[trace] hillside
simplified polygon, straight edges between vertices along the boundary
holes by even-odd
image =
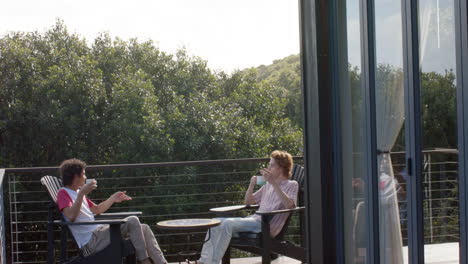
[[[282,97],[286,98],[288,102],[286,108],[286,112],[287,116],[293,123],[299,127],[302,127],[302,118],[301,95],[301,91],[300,62],[299,55],[291,55],[287,57],[273,61],[273,63],[269,65],[262,65],[254,68],[259,82],[263,81],[282,90]]]

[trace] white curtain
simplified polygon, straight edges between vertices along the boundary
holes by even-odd
[[[378,156],[379,174],[379,190],[380,204],[379,208],[381,263],[395,264],[399,264],[403,263],[402,239],[396,186],[397,182],[394,175],[390,154],[389,153],[393,147],[404,121],[404,100],[403,77],[401,70],[395,69],[378,69],[380,83],[377,83],[376,92],[377,141],[377,146],[380,153]]]
[[[379,74],[376,90],[376,98],[377,138],[377,145],[380,152],[378,156],[379,174],[379,189],[380,205],[379,209],[380,225],[380,235],[381,263],[388,264],[399,264],[403,263],[403,250],[397,192],[398,183],[394,176],[391,158],[389,153],[393,147],[403,124],[404,120],[404,98],[403,75],[399,69],[378,69],[377,74]],[[419,13],[420,47],[420,63],[422,63],[425,56],[432,16],[436,0],[427,0],[423,1],[419,1],[420,5]]]

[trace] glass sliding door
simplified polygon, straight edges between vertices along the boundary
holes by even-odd
[[[378,222],[380,263],[403,264],[407,258],[406,235],[406,192],[404,118],[404,103],[401,7],[400,1],[375,0],[375,40],[375,79],[369,88],[375,92],[375,108],[370,109],[375,113],[375,126],[377,154],[377,173],[373,175],[366,175],[366,141],[364,137],[370,133],[367,129],[364,102],[365,92],[363,88],[362,54],[370,51],[362,46],[362,6],[359,0],[347,0],[346,5],[347,44],[346,49],[348,67],[347,76],[341,76],[343,80],[340,89],[340,115],[343,174],[343,199],[346,263],[372,263],[367,259],[369,246],[368,239],[370,222],[377,219],[368,219],[368,198],[365,189],[370,183],[365,181],[371,177],[377,182],[379,224]]]
[[[377,169],[379,201],[379,229],[380,251],[380,263],[387,264],[393,264],[404,263],[407,258],[406,235],[407,227],[406,223],[407,214],[405,152],[404,121],[405,113],[403,75],[402,24],[401,1],[375,0],[375,49],[376,55],[375,78],[375,106],[377,153]]]
[[[468,119],[468,45],[468,4],[466,0],[455,0],[454,9],[455,13],[456,57],[457,67],[456,71],[457,75],[457,126],[458,131],[457,144],[459,152],[458,157],[458,172],[459,195],[460,241],[459,245],[460,257],[459,262],[464,264],[468,263],[468,252],[467,247],[468,241],[467,226],[468,201],[467,196],[468,185],[467,172],[468,162],[467,149],[468,129],[467,125]]]
[[[342,50],[341,54],[345,54],[340,61],[342,64],[341,68],[345,73],[340,76],[342,80],[339,90],[340,120],[341,159],[343,164],[343,207],[345,251],[345,263],[367,263],[366,257],[368,245],[367,236],[369,232],[366,217],[365,177],[364,162],[365,157],[364,152],[364,115],[362,82],[361,51],[360,8],[359,0],[346,0],[346,25],[345,29],[339,32],[347,32],[342,34]]]
[[[460,237],[459,224],[458,177],[457,125],[456,86],[455,14],[454,0],[418,0],[420,72],[421,89],[420,87],[422,137],[421,141],[423,160],[422,172],[423,182],[424,240],[425,263],[459,263],[459,241]]]
[[[467,232],[467,184],[464,175],[459,175],[459,159],[461,172],[466,172],[467,159],[458,152],[465,154],[467,149],[465,141],[468,131],[464,123],[468,113],[468,93],[459,88],[466,84],[468,62],[466,54],[468,39],[466,30],[467,10],[457,10],[457,4],[466,8],[466,0],[345,0],[322,0],[318,6],[326,11],[325,18],[317,16],[318,46],[318,101],[314,102],[322,107],[321,116],[329,129],[320,136],[334,143],[325,150],[321,149],[327,161],[333,159],[333,168],[320,178],[333,178],[333,195],[330,203],[338,220],[333,219],[337,232],[329,235],[338,242],[318,244],[336,251],[336,263],[386,263],[390,264],[411,263],[466,263],[466,252],[460,252],[460,248],[466,248]],[[330,213],[327,207],[322,212]]]
[[[409,175],[412,168],[408,168],[405,135],[405,96],[404,61],[409,53],[403,50],[404,19],[403,12],[408,13],[401,1],[374,0],[375,56],[374,80],[370,87],[375,93],[375,107],[371,109],[375,115],[377,175],[366,175],[365,135],[370,135],[366,128],[364,97],[361,55],[370,51],[363,48],[361,27],[362,1],[348,0],[346,4],[346,41],[339,46],[345,56],[348,68],[345,75],[340,74],[341,83],[339,89],[341,158],[343,169],[343,198],[345,245],[345,263],[367,263],[368,237],[370,221],[377,221],[366,214],[368,199],[364,190],[369,184],[365,182],[367,177],[374,177],[377,181],[379,226],[378,230],[380,263],[409,263],[408,249],[408,239],[410,233],[409,218]],[[424,208],[424,222],[420,220],[419,226],[424,225],[425,249],[426,264],[436,262],[450,263],[458,261],[458,200],[456,123],[454,21],[453,0],[447,0],[442,3],[437,0],[419,0],[419,55],[421,89],[420,93],[421,109],[416,117],[422,124],[421,139],[410,144],[421,144],[423,161],[421,165],[422,188],[418,188],[425,198],[418,208]],[[449,254],[440,254],[441,250],[448,250]]]

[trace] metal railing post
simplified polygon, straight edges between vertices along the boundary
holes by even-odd
[[[6,244],[6,239],[5,232],[6,234],[5,225],[5,207],[3,199],[3,181],[5,173],[5,169],[0,169],[0,263],[2,264],[6,264],[6,247],[5,242]]]
[[[429,210],[430,215],[431,235],[431,242],[433,242],[434,231],[433,230],[434,226],[433,213],[433,199],[432,195],[433,191],[432,184],[432,177],[433,173],[432,168],[432,156],[433,155],[429,154],[429,170],[428,172],[430,176],[429,179],[429,185],[430,191],[429,204],[430,212]]]

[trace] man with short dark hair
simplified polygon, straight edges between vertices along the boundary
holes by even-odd
[[[112,195],[105,201],[97,205],[85,196],[97,188],[97,182],[94,180],[86,185],[86,177],[85,173],[86,163],[77,159],[70,159],[62,162],[60,166],[60,171],[64,187],[60,189],[57,195],[57,201],[59,209],[62,213],[67,221],[75,222],[94,221],[94,214],[100,214],[105,212],[115,203],[132,200],[125,192],[117,192]],[[153,233],[148,225],[140,223],[138,217],[134,216],[126,217],[127,222],[121,225],[121,232],[123,236],[128,236],[135,248],[137,259],[144,264],[167,264]],[[88,255],[97,252],[107,247],[110,243],[110,238],[109,225],[75,225],[70,228],[80,248],[84,248]]]

